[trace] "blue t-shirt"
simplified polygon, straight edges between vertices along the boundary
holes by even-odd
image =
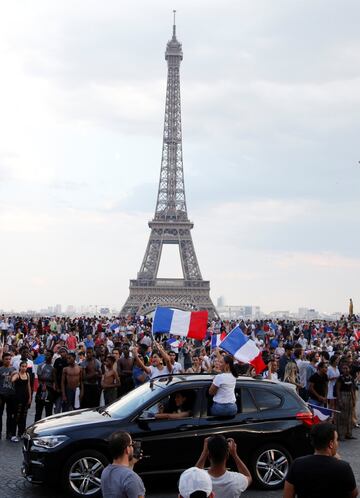
[[[39,365],[44,362],[45,362],[45,355],[43,354],[39,354],[33,362],[35,365]]]

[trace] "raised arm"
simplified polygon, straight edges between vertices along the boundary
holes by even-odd
[[[171,373],[173,369],[170,359],[169,355],[166,352],[163,347],[159,344],[158,347],[159,352],[164,362],[170,373]]]
[[[210,438],[205,438],[204,440],[203,449],[201,454],[195,466],[201,469],[204,469],[208,456],[208,439]]]
[[[134,358],[135,363],[145,372],[148,374],[151,374],[151,369],[145,365],[143,361],[140,358],[136,350],[136,348],[135,347],[132,351]]]
[[[238,472],[246,476],[248,480],[248,486],[250,486],[252,482],[252,477],[249,470],[245,464],[240,458],[237,453],[237,446],[235,442],[232,438],[228,439],[229,452],[230,454],[233,458],[237,468]]]

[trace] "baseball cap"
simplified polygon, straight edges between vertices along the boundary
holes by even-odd
[[[202,491],[206,493],[206,496],[210,496],[212,489],[212,482],[210,477],[208,473],[204,470],[196,467],[193,467],[186,470],[181,474],[179,482],[179,491],[180,495],[184,498],[189,498],[191,494],[197,491]]]

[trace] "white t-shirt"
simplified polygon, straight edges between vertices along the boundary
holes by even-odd
[[[223,498],[237,498],[241,496],[242,492],[246,490],[248,486],[249,482],[247,477],[241,473],[229,471],[225,471],[223,475],[219,477],[210,476],[212,481],[214,495]]]
[[[271,373],[271,377],[268,370],[267,370],[265,371],[264,371],[263,375],[262,375],[264,379],[268,379],[272,381],[278,381],[278,373],[276,372]]]
[[[172,373],[174,374],[178,374],[182,372],[183,370],[183,369],[180,363],[175,361],[173,365],[173,368]]]
[[[162,369],[160,370],[159,368],[152,366],[149,367],[151,371],[150,374],[150,379],[153,379],[160,376],[165,375],[171,375],[171,373],[166,366]]]
[[[20,364],[22,360],[21,359],[21,355],[17,355],[12,358],[11,365],[12,366],[18,370],[19,370]],[[27,360],[27,368],[32,368],[33,370],[34,365],[32,360],[28,359]]]
[[[337,380],[340,375],[340,371],[339,371],[338,367],[335,368],[329,365],[327,373],[329,379],[333,379],[328,381],[328,391],[327,398],[330,399],[335,399],[334,394],[334,388]]]
[[[149,336],[145,336],[141,339],[140,343],[143,344],[144,344],[149,347],[151,345],[152,341],[150,337]]]
[[[228,403],[236,403],[235,391],[236,379],[231,373],[223,373],[215,376],[213,380],[213,384],[219,388],[213,399],[214,402],[223,404]]]

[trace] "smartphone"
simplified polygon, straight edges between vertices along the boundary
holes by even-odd
[[[138,459],[140,458],[141,454],[141,441],[133,441],[133,458]]]

